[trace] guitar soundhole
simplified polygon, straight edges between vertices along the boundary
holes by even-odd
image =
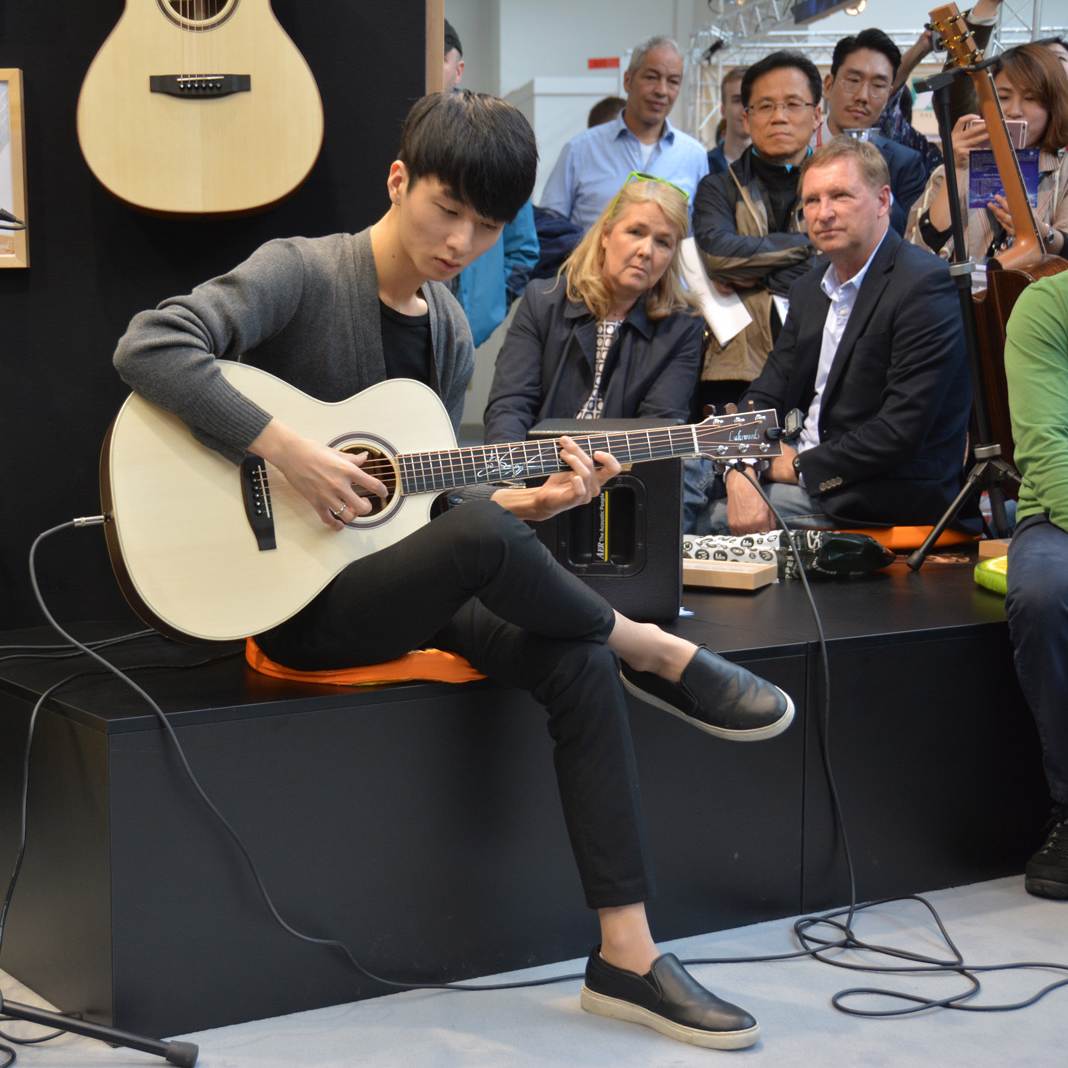
[[[158,4],[171,21],[184,28],[196,30],[203,30],[213,28],[230,18],[239,0],[157,0]]]
[[[366,451],[369,455],[363,465],[363,469],[383,483],[387,490],[387,498],[381,498],[376,495],[366,495],[365,499],[371,503],[371,512],[352,521],[357,523],[375,518],[391,507],[396,497],[398,474],[394,459],[380,449],[370,444],[359,442],[352,442],[340,447],[340,451],[355,455]]]

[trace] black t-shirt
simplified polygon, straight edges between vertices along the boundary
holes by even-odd
[[[410,378],[423,383],[438,391],[433,359],[429,312],[416,316],[405,315],[391,308],[380,300],[381,330],[387,379]]]

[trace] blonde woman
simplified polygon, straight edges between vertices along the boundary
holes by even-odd
[[[485,418],[485,440],[489,443],[522,440],[532,425],[545,418],[658,418],[668,423],[688,420],[700,370],[703,325],[680,281],[679,246],[689,230],[687,196],[678,186],[634,171],[564,264],[556,280],[535,280],[528,285],[498,358]]]

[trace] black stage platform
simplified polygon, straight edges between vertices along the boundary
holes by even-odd
[[[340,937],[378,975],[416,980],[461,978],[584,955],[596,940],[596,921],[585,908],[564,832],[542,711],[524,695],[487,682],[458,687],[422,684],[359,691],[294,685],[255,675],[236,658],[191,670],[157,669],[137,676],[164,707],[205,787],[247,841],[284,916],[312,935]],[[187,784],[154,719],[130,692],[111,679],[82,679],[51,701],[35,742],[28,853],[0,965],[58,1005],[129,1030],[170,1035],[384,993],[386,989],[355,974],[337,952],[293,941],[270,921],[242,860]],[[1047,804],[1034,728],[1014,680],[1001,599],[973,587],[970,563],[931,563],[917,576],[900,564],[866,581],[817,585],[832,665],[831,753],[840,786],[863,899],[972,882],[1019,872],[1039,833]],[[746,663],[794,695],[798,722],[780,738],[752,746],[720,742],[636,702],[631,709],[658,893],[649,910],[660,940],[843,904],[848,891],[820,760],[816,632],[801,585],[788,582],[751,594],[685,592],[693,617],[676,623],[677,631]],[[73,661],[0,663],[0,870],[13,858],[20,763],[28,715],[39,693],[73,669]],[[189,663],[221,651],[218,646],[180,647],[152,637],[114,651],[117,663]]]

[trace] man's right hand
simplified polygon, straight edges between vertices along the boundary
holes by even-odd
[[[299,434],[273,419],[250,446],[249,450],[274,464],[301,495],[307,500],[322,522],[333,529],[343,529],[346,521],[369,513],[373,505],[357,489],[385,498],[388,493],[384,484],[361,469],[368,453],[350,454],[334,449]]]
[[[725,475],[725,485],[727,492],[727,515],[730,532],[735,535],[766,532],[772,529],[774,524],[773,514],[752,482],[754,476],[750,471],[744,474],[738,469],[730,468]]]

